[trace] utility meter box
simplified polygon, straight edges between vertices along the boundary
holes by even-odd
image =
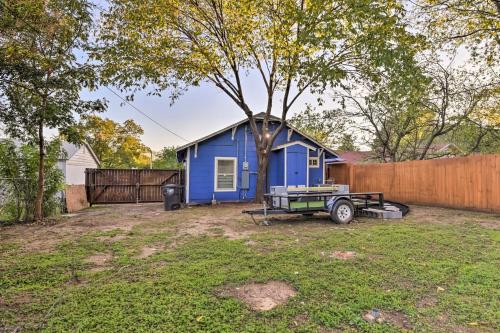
[[[243,169],[241,177],[241,189],[244,190],[248,190],[249,188],[249,177],[249,171],[244,169]]]
[[[242,169],[245,170],[247,170],[248,172],[249,168],[249,163],[248,161],[244,161],[242,165]]]

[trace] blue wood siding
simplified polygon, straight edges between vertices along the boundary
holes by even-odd
[[[257,157],[254,139],[249,126],[241,125],[237,128],[233,141],[231,129],[225,132],[199,143],[196,158],[195,154],[195,144],[190,147],[189,186],[189,203],[207,203],[211,201],[214,195],[217,201],[248,201],[254,199],[257,179]],[[237,157],[237,185],[235,191],[227,192],[214,192],[215,157]],[[307,148],[300,145],[287,146],[287,154],[295,154],[291,159],[287,158],[287,163],[293,163],[298,166],[287,168],[289,185],[306,185],[307,171]],[[285,169],[284,148],[271,153],[268,171],[268,186],[285,185],[284,173]],[[309,168],[309,185],[313,186],[323,183],[323,154],[319,162],[319,168]],[[247,133],[246,158],[249,164],[250,178],[250,190],[241,190],[241,177],[245,156],[245,128]],[[288,128],[284,128],[278,135],[274,143],[274,147],[287,143]],[[320,148],[318,145],[297,133],[293,132],[290,141],[301,141],[313,147]],[[178,153],[179,160],[186,160],[187,149]],[[304,167],[296,173],[290,174],[293,169],[301,165]],[[318,150],[309,150],[310,156],[318,156]],[[279,125],[271,122],[269,129],[273,130]],[[329,153],[325,153],[327,158],[334,156]]]
[[[250,178],[250,190],[241,190],[241,172],[243,168],[243,163],[245,159],[245,126],[241,126],[237,130],[233,141],[231,130],[198,144],[198,148],[197,157],[195,157],[195,149],[193,145],[190,150],[190,163],[189,182],[190,186],[189,193],[189,202],[202,203],[210,202],[214,196],[217,201],[230,201],[251,200],[255,197],[257,162],[255,144],[249,128],[247,126],[247,161],[249,162]],[[226,192],[214,192],[215,157],[237,157],[237,180],[236,191]]]
[[[280,150],[272,152],[270,158],[268,170],[268,186],[284,186],[284,150],[282,149]]]
[[[298,144],[290,146],[286,147],[286,176],[287,174],[286,183],[287,186],[295,186],[300,185],[307,186],[307,162],[308,164],[307,154],[308,148]]]
[[[323,153],[319,158],[319,167],[317,168],[309,168],[309,186],[316,186],[322,184],[323,184]],[[310,157],[318,157],[318,152],[317,150],[315,151],[309,151]]]

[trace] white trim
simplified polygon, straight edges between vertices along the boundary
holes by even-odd
[[[189,202],[189,198],[190,180],[190,147],[187,148],[186,168],[186,172],[185,179],[186,177],[185,183],[186,181],[185,197],[186,195],[185,201],[187,205]]]
[[[285,148],[291,146],[296,145],[300,145],[311,150],[316,150],[316,148],[305,143],[301,141],[295,141],[277,146],[272,149],[272,151],[273,151]]]
[[[306,138],[320,147],[324,148],[326,151],[333,155],[337,157],[339,157],[338,154],[331,149],[325,146],[314,139],[310,136],[299,130],[291,125],[290,125],[287,121],[286,126],[294,131],[298,134]]]
[[[320,166],[320,157],[314,156],[309,156],[308,159],[308,164],[309,168],[313,168],[313,169],[321,167]],[[315,165],[311,165],[310,162],[312,160],[314,160],[312,159],[317,160],[317,164]]]
[[[181,151],[197,143],[199,143],[218,135],[223,133],[230,129],[231,129],[247,122],[248,118],[231,125],[224,128],[199,139],[186,144],[176,149],[177,152]]]
[[[322,152],[323,163],[322,164],[323,168],[322,177],[323,181],[322,179],[322,184],[325,184],[326,170],[325,165],[326,167],[325,158],[325,154],[326,153]]]
[[[95,161],[98,167],[100,166],[100,161],[89,144],[85,141],[84,140],[83,145],[86,146],[91,155]]]
[[[194,158],[197,158],[198,156],[198,143],[196,143],[194,147],[195,151],[194,152]]]
[[[235,136],[237,128],[237,126],[236,126],[232,128],[232,134],[231,136],[233,142],[235,140]]]
[[[306,166],[307,164],[306,175],[306,186],[309,187],[309,162],[310,152],[311,151],[307,150],[307,159]]]
[[[237,173],[238,165],[237,158],[235,157],[215,157],[214,176],[214,192],[232,192],[236,191],[237,187]],[[218,166],[218,161],[221,160],[229,160],[234,162],[233,187],[230,189],[218,189],[217,186]]]
[[[285,147],[284,150],[284,186],[287,186],[287,147]]]

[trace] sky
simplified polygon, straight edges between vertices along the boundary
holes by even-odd
[[[192,87],[171,105],[167,91],[162,97],[146,95],[152,89],[147,89],[135,95],[132,104],[153,119],[186,140],[184,140],[170,133],[146,117],[129,105],[124,104],[122,100],[104,87],[92,92],[86,91],[81,94],[83,99],[105,98],[108,102],[107,111],[99,115],[120,122],[128,119],[132,119],[144,129],[143,142],[148,146],[157,151],[166,146],[179,146],[195,140],[245,118],[243,111],[224,93],[210,83],[203,83],[196,87]],[[263,87],[255,75],[250,75],[243,82],[247,92],[245,96],[255,114],[264,111],[266,99]],[[307,94],[297,100],[289,116],[304,109],[306,103],[312,103],[316,99],[312,96]],[[125,98],[127,92],[120,92],[118,88],[110,87]],[[279,110],[273,110],[273,114],[280,116]],[[279,105],[277,98],[274,103]]]

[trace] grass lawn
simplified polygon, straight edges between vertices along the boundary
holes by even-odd
[[[412,212],[403,220],[390,221],[361,219],[347,226],[334,225],[324,216],[306,218],[290,216],[278,217],[270,227],[257,226],[239,212],[247,206],[231,205],[191,208],[173,212],[163,212],[160,204],[95,207],[47,226],[12,226],[0,228],[0,331],[95,332],[392,332],[406,331],[427,332],[494,332],[500,330],[500,216],[496,215],[425,207],[412,207]],[[265,283],[270,281],[282,281],[294,289],[295,295],[269,311],[257,311],[235,296],[246,284]],[[365,321],[362,316],[372,309],[379,309],[386,319],[381,323]],[[351,257],[338,259],[334,254],[347,251],[353,252]]]

